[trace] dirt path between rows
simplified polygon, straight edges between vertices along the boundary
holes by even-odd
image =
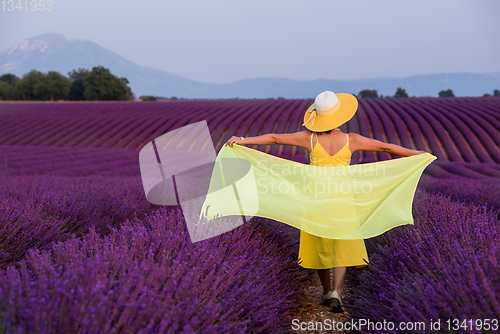
[[[302,284],[297,297],[298,308],[295,311],[291,312],[290,327],[293,333],[331,333],[354,334],[358,331],[349,331],[327,330],[315,323],[320,322],[324,324],[326,319],[330,319],[330,323],[337,322],[347,322],[349,319],[349,312],[348,308],[344,313],[334,313],[330,311],[329,307],[325,306],[319,305],[323,291],[319,278],[316,271],[310,270],[308,274],[308,279]],[[344,285],[341,293],[344,303],[346,298],[352,297],[352,292],[358,284],[357,280],[357,276],[363,269],[348,268]],[[316,329],[302,330],[297,329],[300,324],[307,329],[312,322]],[[332,284],[333,282],[333,272],[332,274]],[[291,321],[295,319],[295,323]]]

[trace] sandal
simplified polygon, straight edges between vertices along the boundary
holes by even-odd
[[[323,305],[331,307],[332,297],[332,291],[331,291],[326,294],[323,295],[321,300],[320,305]]]
[[[335,291],[333,291],[332,296],[331,307],[331,311],[335,313],[344,313],[345,310],[343,306],[342,300],[339,294]]]

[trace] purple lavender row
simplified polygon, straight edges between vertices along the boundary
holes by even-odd
[[[359,128],[359,134],[366,137],[373,138],[373,134],[370,127],[370,123],[368,118],[367,113],[363,106],[363,103],[359,102],[358,109],[354,117],[356,117]],[[372,162],[377,161],[377,156],[375,152],[365,151],[363,154],[363,160],[360,162]]]
[[[455,103],[449,103],[456,115],[461,118],[462,122],[465,122],[475,132],[484,148],[489,154],[495,162],[499,162],[500,152],[500,131],[498,130],[500,127],[500,122],[491,117],[490,115],[483,113],[479,110],[479,106],[472,106],[468,107],[463,104]]]
[[[402,118],[407,127],[413,141],[415,142],[416,148],[427,150],[438,158],[438,160],[448,160],[447,156],[439,142],[434,130],[422,115],[414,110],[413,104],[405,105],[401,102],[401,99],[396,98],[394,99],[390,99],[390,105]]]
[[[471,169],[477,172],[487,176],[493,177],[499,179],[495,181],[500,181],[500,170],[497,170],[499,166],[494,164],[478,163],[466,163],[468,164],[464,164],[464,167]]]
[[[299,100],[289,100],[289,103],[284,103],[269,117],[265,127],[262,133],[285,133],[285,129],[287,124],[290,120],[291,112],[296,109],[300,102]],[[270,147],[269,154],[279,156],[279,152],[283,150],[283,145],[274,145]]]
[[[27,175],[21,176],[2,177],[0,187],[0,269],[24,257],[27,250],[35,246],[46,250],[52,242],[65,241],[73,234],[80,236],[86,233],[90,227],[95,227],[98,232],[103,234],[109,233],[110,228],[119,226],[128,218],[137,215],[141,217],[156,208],[144,199],[142,186],[138,178],[110,177],[76,178],[74,177]]]
[[[438,145],[442,145],[442,149],[448,157],[448,161],[464,161],[463,157],[461,156],[460,151],[453,141],[453,139],[438,118],[420,105],[417,101],[398,101],[401,100],[408,100],[406,99],[399,99],[395,102],[403,106],[412,116],[416,118],[420,126],[427,124],[426,130],[422,130],[420,136],[426,139],[437,137]],[[432,129],[432,132],[427,130]]]
[[[412,135],[412,138],[415,142],[417,148],[424,147],[424,149],[437,156],[439,160],[443,160],[448,161],[448,157],[443,146],[440,142],[435,130],[423,116],[415,109],[411,103],[407,105],[398,99],[393,99],[392,101],[394,106],[396,106],[409,128]]]
[[[463,102],[463,105],[474,109],[478,112],[485,113],[489,115],[494,118],[498,123],[500,120],[500,113],[499,115],[500,103],[498,97],[492,97],[476,98],[471,97],[467,98],[460,98],[457,102]],[[450,99],[450,103],[455,103],[454,99]]]
[[[42,175],[85,176],[97,175],[104,176],[133,176],[138,178],[140,174],[136,150],[120,150],[105,148],[100,148],[33,146],[6,146],[0,145],[0,176]],[[463,176],[476,178],[492,176],[497,177],[492,170],[498,168],[499,164],[489,163],[468,163],[456,162],[438,161],[425,169],[424,173],[436,177],[444,177]],[[442,168],[454,170],[453,174],[443,173]],[[476,166],[472,170],[482,175],[472,175],[470,170],[472,166]]]
[[[347,133],[353,132],[354,133],[360,133],[358,119],[355,113],[355,116],[349,121],[341,126],[341,130],[342,130]],[[351,159],[351,164],[357,164],[361,162],[365,157],[365,151],[356,151],[352,154]]]
[[[489,150],[485,147],[486,143],[478,139],[486,139],[485,132],[475,123],[461,113],[460,109],[447,106],[448,105],[437,102],[432,104],[427,101],[421,102],[426,105],[432,112],[439,115],[453,125],[460,134],[460,141],[456,140],[454,141],[460,146],[463,153],[465,145],[474,157],[474,161],[487,162],[495,162],[488,153]],[[498,151],[498,155],[495,157],[500,163],[500,151]]]
[[[152,139],[164,133],[187,124],[204,119],[210,119],[209,125],[217,151],[232,131],[251,127],[253,132],[245,135],[258,135],[270,129],[279,129],[290,126],[290,115],[295,115],[295,110],[302,115],[308,103],[295,102],[300,108],[293,105],[286,107],[290,100],[244,100],[242,101],[188,101],[164,103],[110,103],[10,104],[2,105],[2,123],[0,127],[0,143],[11,145],[41,145],[99,147],[126,147],[138,149]],[[440,159],[445,158],[454,161],[478,161],[477,157],[464,142],[463,137],[451,123],[449,119],[457,120],[453,116],[445,115],[446,110],[440,111],[453,106],[464,113],[457,112],[455,117],[461,117],[461,123],[469,123],[465,120],[475,119],[484,128],[483,132],[471,127],[470,131],[486,142],[472,145],[489,145],[483,149],[492,157],[499,154],[486,137],[484,130],[497,143],[499,134],[496,128],[498,120],[495,116],[500,111],[500,105],[489,101],[493,99],[480,98],[471,100],[458,98],[445,100],[428,98],[410,99],[387,99],[361,102],[359,111],[351,122],[356,124],[358,132],[366,136],[382,136],[381,139],[399,138],[403,141],[404,136],[398,126],[398,137],[390,125],[403,119],[416,146],[429,150]],[[304,151],[295,149],[277,147],[278,152],[289,154]],[[391,108],[400,115],[391,114],[388,118]],[[456,124],[461,130],[467,124]],[[485,151],[481,160],[488,160]],[[482,152],[475,146],[474,151]],[[408,119],[406,114],[410,114],[412,118]],[[369,123],[367,116],[373,118]],[[373,112],[369,110],[369,106],[373,107]],[[364,156],[371,156],[368,151]],[[484,126],[486,120],[490,125]],[[298,116],[297,125],[301,121]],[[441,154],[442,147],[446,151]],[[416,121],[417,125],[410,125]]]
[[[377,103],[376,104],[379,110],[383,111],[383,124],[391,122],[392,126],[388,131],[394,131],[397,136],[398,140],[394,139],[396,144],[409,148],[417,148],[409,134],[408,124],[404,120],[401,113],[405,111],[397,110],[398,106],[392,103],[392,99],[388,98],[386,99],[379,99],[373,102]]]
[[[281,225],[258,220],[220,236],[194,244],[190,243],[180,211],[161,208],[156,213],[141,220],[126,221],[119,230],[113,229],[107,236],[100,236],[93,227],[81,240],[74,238],[54,245],[52,250],[42,251],[30,249],[28,256],[18,263],[18,269],[12,266],[0,272],[0,317],[7,332],[75,333],[81,331],[88,333],[132,332],[163,333],[267,333],[284,332],[289,328],[291,319],[287,315],[295,306],[295,297],[299,276],[295,262],[296,234]]]
[[[193,109],[188,109],[186,105],[182,103],[176,103],[160,109],[155,109],[155,113],[143,118],[149,120],[141,126],[137,127],[135,131],[124,137],[116,147],[121,147],[135,149],[139,149],[154,139],[169,131],[168,129],[175,129],[175,124],[179,118],[176,115],[191,111]],[[121,144],[121,142],[125,143]]]
[[[304,111],[312,104],[313,100],[305,99],[307,100],[302,100],[297,103],[294,108],[290,108],[290,114],[287,115],[288,119],[287,120],[288,123],[282,133],[289,133],[296,132],[304,130],[302,123]],[[293,160],[302,163],[309,164],[309,159],[307,153],[303,149],[299,148],[293,146],[285,145],[279,155],[284,158],[289,157]]]
[[[141,108],[141,112],[140,115],[133,114],[129,116],[130,120],[128,126],[115,136],[109,141],[104,144],[103,147],[115,148],[125,148],[129,142],[139,134],[140,134],[140,130],[148,129],[151,126],[153,126],[152,122],[154,122],[156,117],[156,113],[155,106],[154,102],[148,102],[145,108]]]
[[[140,177],[140,170],[136,150],[122,150],[98,148],[35,146],[12,146],[0,145],[0,176],[45,175],[76,176],[105,175],[117,175]],[[125,169],[127,173],[123,173],[122,169]]]
[[[240,103],[239,107],[228,109],[217,113],[213,113],[213,117],[208,123],[215,149],[217,153],[227,141],[233,136],[244,136],[244,132],[247,128],[240,129],[240,125],[244,124],[263,107],[265,109],[268,104],[268,101],[260,101],[257,103],[246,103],[244,104]]]
[[[395,132],[394,126],[391,119],[388,118],[386,114],[384,109],[379,106],[373,99],[362,100],[362,102],[365,102],[366,108],[370,122],[372,128],[374,132],[374,139],[380,140],[380,141],[398,144],[398,141]],[[379,161],[388,160],[393,158],[391,154],[384,152],[377,152],[377,156]]]
[[[421,186],[426,191],[440,194],[449,197],[452,201],[464,202],[485,207],[496,212],[500,219],[500,185],[498,178],[494,180],[486,178],[484,179],[463,179],[459,181],[455,178],[436,178],[431,182],[427,182]],[[500,172],[498,169],[496,173]]]
[[[498,319],[500,312],[499,294],[500,288],[500,223],[497,212],[469,204],[455,202],[448,198],[437,194],[427,194],[417,188],[414,211],[415,226],[407,226],[392,230],[379,237],[367,241],[368,251],[372,253],[370,266],[359,276],[360,287],[354,290],[352,299],[345,298],[354,304],[350,314],[354,318],[372,319],[372,321],[413,322],[425,322],[428,330],[430,319],[441,319],[441,323],[447,319]],[[468,329],[461,328],[458,333],[481,333],[479,329]]]

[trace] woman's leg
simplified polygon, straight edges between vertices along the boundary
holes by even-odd
[[[324,290],[324,294],[326,294],[331,291],[332,291],[331,285],[330,274],[330,269],[318,269],[317,272]]]
[[[345,279],[346,273],[346,267],[335,267],[334,270],[334,291],[337,291],[338,294],[341,295],[341,289]]]

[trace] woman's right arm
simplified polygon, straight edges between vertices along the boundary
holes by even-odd
[[[386,152],[394,155],[403,156],[410,156],[428,152],[422,151],[409,149],[395,144],[385,143],[381,141],[374,139],[368,138],[355,133],[349,133],[349,147],[352,153],[357,150],[373,151],[378,152]]]
[[[307,141],[311,132],[307,131],[301,131],[294,133],[278,134],[270,133],[258,136],[252,137],[247,137],[242,140],[241,141],[241,137],[233,136],[228,140],[224,146],[228,145],[232,147],[234,143],[241,145],[272,145],[276,144],[283,145],[291,145],[295,146],[306,147]]]

